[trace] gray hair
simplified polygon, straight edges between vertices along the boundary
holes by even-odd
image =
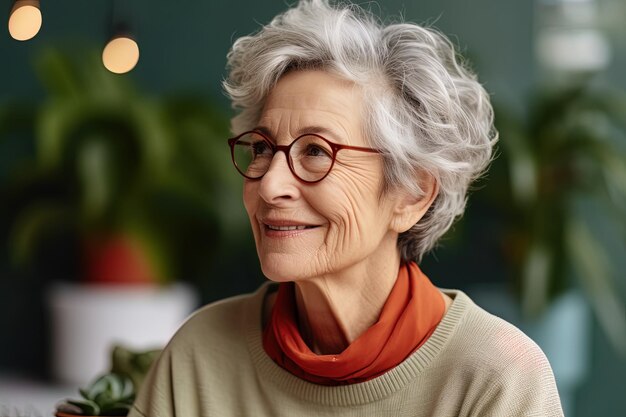
[[[355,83],[363,89],[365,97],[363,133],[370,145],[384,150],[384,190],[399,187],[418,196],[424,195],[418,179],[421,172],[434,177],[438,185],[437,197],[423,218],[409,230],[399,235],[398,244],[403,260],[420,260],[464,211],[469,185],[483,173],[491,161],[493,147],[498,136],[493,126],[493,112],[487,92],[457,55],[454,46],[444,35],[433,29],[409,23],[383,25],[370,13],[355,5],[330,5],[327,0],[302,0],[297,6],[276,17],[256,34],[237,39],[228,55],[229,78],[224,81],[224,87],[238,113],[232,120],[232,130],[238,132],[253,129],[258,121],[267,95],[282,75],[291,70],[306,69],[322,69]]]

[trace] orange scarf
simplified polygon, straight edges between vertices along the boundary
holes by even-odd
[[[276,363],[298,377],[317,384],[326,385],[338,385],[358,383],[373,379],[400,364],[427,340],[433,332],[445,313],[445,303],[439,291],[421,271],[415,262],[401,265],[397,279],[377,321],[339,354],[319,355],[310,350],[302,338],[298,327],[297,312],[295,301],[295,284],[291,282],[280,284],[271,317],[263,332],[263,345],[266,352]]]

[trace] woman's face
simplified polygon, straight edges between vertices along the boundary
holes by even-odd
[[[260,180],[244,180],[244,203],[250,220],[263,273],[270,279],[276,281],[294,281],[340,273],[345,269],[371,262],[373,253],[380,259],[398,256],[396,243],[398,233],[391,228],[395,200],[389,195],[380,196],[382,184],[382,157],[378,154],[341,149],[330,174],[318,184],[307,184],[299,181],[290,171],[284,152],[276,152],[268,171]],[[281,78],[267,99],[257,127],[278,145],[287,145],[304,133],[317,133],[334,143],[358,146],[367,146],[362,133],[362,95],[360,89],[353,84],[322,71],[292,71]]]

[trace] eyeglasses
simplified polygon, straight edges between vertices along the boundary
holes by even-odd
[[[324,179],[333,168],[338,152],[343,149],[374,153],[381,153],[381,151],[372,148],[342,145],[331,142],[319,135],[310,133],[299,136],[290,145],[275,145],[263,134],[257,131],[249,131],[227,140],[231,150],[232,160],[238,172],[246,178],[254,180],[262,178],[268,171],[274,156],[278,151],[283,151],[287,157],[288,165],[293,175],[301,181],[307,183],[316,183]]]

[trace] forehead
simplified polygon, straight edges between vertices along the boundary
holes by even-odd
[[[343,130],[350,130],[359,129],[361,124],[362,96],[361,89],[352,82],[345,80],[321,70],[308,70],[304,71],[292,71],[281,77],[266,99],[260,122],[273,130],[277,130],[285,128],[292,130],[307,124],[322,125],[326,124],[335,125]]]

